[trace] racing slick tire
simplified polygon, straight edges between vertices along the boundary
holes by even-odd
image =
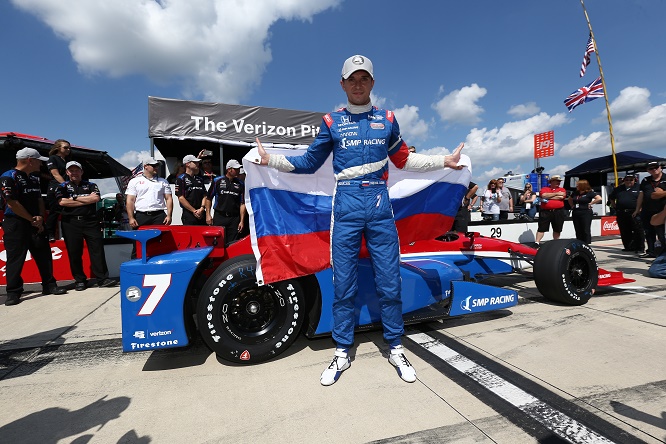
[[[208,279],[200,292],[197,304],[197,322],[200,333],[207,346],[224,360],[242,364],[256,364],[276,357],[290,346],[300,333],[305,317],[305,291],[300,281],[296,279],[258,286],[256,280],[256,261],[253,255],[243,255],[230,260],[222,264]]]
[[[541,245],[536,255],[534,265],[534,280],[539,291],[546,299],[570,305],[584,305],[594,293],[598,280],[598,267],[595,254],[590,246],[579,240],[563,239],[548,241]]]

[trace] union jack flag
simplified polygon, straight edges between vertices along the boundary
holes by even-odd
[[[604,91],[601,77],[599,77],[591,83],[577,90],[566,98],[564,102],[570,112],[579,105],[604,96]]]
[[[587,42],[585,53],[584,57],[580,71],[580,77],[583,77],[586,71],[587,66],[589,65],[591,60],[590,55],[591,53],[595,52],[595,47],[593,39],[591,33]]]

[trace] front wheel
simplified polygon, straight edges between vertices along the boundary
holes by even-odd
[[[534,277],[537,288],[544,297],[550,300],[570,305],[584,305],[594,293],[598,280],[598,267],[595,254],[591,247],[580,240],[559,239],[544,243],[538,250],[534,264]]]
[[[223,264],[210,276],[199,295],[197,310],[198,329],[205,342],[220,358],[233,362],[245,364],[259,363],[274,358],[288,348],[296,339],[303,325],[305,309],[305,291],[299,280],[294,279],[258,287],[256,280],[256,259],[252,256],[248,255],[235,258]]]

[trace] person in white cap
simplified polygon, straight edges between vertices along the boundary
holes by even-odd
[[[94,183],[83,179],[83,169],[81,163],[74,161],[69,161],[66,165],[66,170],[69,180],[59,185],[56,191],[56,197],[60,206],[63,207],[61,224],[70,264],[71,271],[75,281],[75,291],[84,291],[88,285],[88,280],[83,265],[83,253],[84,239],[87,246],[91,269],[98,287],[108,287],[115,286],[116,282],[109,277],[104,249],[102,228],[97,217],[97,203],[101,198],[98,186]]]
[[[151,156],[143,160],[143,172],[129,181],[126,191],[126,208],[129,224],[132,229],[137,229],[141,226],[150,225],[170,225],[172,221],[173,204],[172,193],[169,183],[157,175],[161,164]],[[131,258],[136,257],[136,244],[134,244]]]
[[[566,215],[566,211],[564,208],[564,202],[566,198],[566,190],[560,186],[563,177],[558,175],[554,175],[549,178],[549,186],[541,188],[540,195],[540,203],[537,232],[535,238],[537,245],[539,244],[552,225],[553,233],[553,239],[559,239],[563,228]]]
[[[366,56],[354,55],[343,63],[340,84],[347,97],[347,107],[325,115],[318,135],[303,156],[269,155],[257,139],[260,163],[284,172],[309,174],[317,170],[332,153],[335,178],[337,182],[333,199],[334,211],[331,222],[331,250],[334,290],[333,313],[333,338],[337,346],[332,361],[321,374],[320,383],[325,386],[335,383],[343,371],[350,367],[349,349],[353,346],[355,323],[355,299],[358,288],[358,261],[362,237],[365,238],[375,274],[375,285],[380,304],[384,338],[389,347],[389,360],[404,381],[415,382],[416,372],[407,359],[401,341],[404,330],[402,313],[399,240],[387,187],[389,160],[398,168],[413,171],[428,171],[447,167],[462,169],[458,164],[463,144],[459,145],[451,156],[429,156],[410,152],[408,145],[402,139],[398,123],[392,111],[372,107],[370,95],[375,82],[372,62]]]
[[[242,165],[235,159],[230,159],[226,165],[226,174],[216,178],[210,187],[205,200],[207,219],[207,224],[224,227],[225,239],[225,244],[228,245],[237,239],[239,235],[244,229],[246,217],[246,212],[244,200],[244,185],[237,178]],[[214,217],[211,217],[211,209],[213,201],[215,201],[214,210]]]
[[[16,153],[17,164],[15,168],[7,171],[0,176],[0,184],[6,205],[3,222],[4,242],[7,257],[5,270],[7,282],[6,291],[8,295],[4,305],[11,306],[20,303],[20,298],[24,290],[21,275],[28,250],[36,262],[42,281],[42,294],[64,294],[67,290],[57,286],[53,274],[52,255],[44,225],[45,204],[42,198],[39,177],[33,174],[40,171],[41,163],[49,160],[33,148],[23,148]]]
[[[199,164],[201,159],[193,155],[186,155],[183,159],[183,164],[185,167],[185,172],[177,177],[175,187],[175,194],[178,198],[182,211],[181,221],[183,225],[206,225],[206,220],[205,203],[206,191],[203,178],[199,173]]]

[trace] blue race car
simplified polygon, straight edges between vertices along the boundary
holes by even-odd
[[[249,236],[225,248],[223,229],[218,227],[156,226],[119,234],[140,243],[141,258],[121,264],[121,285],[122,339],[124,352],[145,351],[186,346],[198,332],[210,349],[223,359],[242,364],[259,363],[276,357],[290,346],[302,331],[308,339],[329,335],[332,328],[332,270],[328,268],[314,274],[263,285],[257,284],[256,263]],[[557,240],[545,243],[538,250],[525,245],[482,236],[477,233],[448,233],[431,240],[414,242],[401,247],[401,264],[403,315],[406,324],[509,308],[518,304],[516,291],[479,283],[484,277],[512,273],[532,266],[537,287],[547,299],[570,305],[580,305],[587,302],[597,287],[629,282],[620,272],[609,272],[598,268],[594,252],[588,245],[576,240]],[[356,301],[357,328],[361,331],[381,326],[372,268],[369,259],[361,259],[359,270],[359,291]]]

